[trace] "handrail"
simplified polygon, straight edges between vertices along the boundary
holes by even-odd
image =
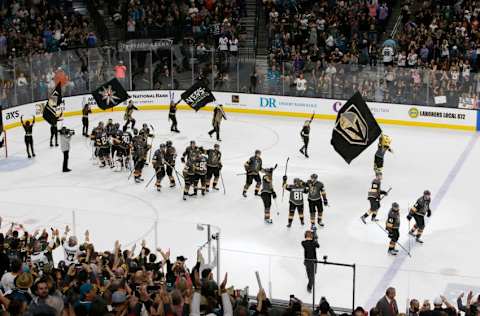
[[[392,39],[394,39],[399,29],[403,16],[401,13],[397,18],[396,22],[395,22],[394,26],[390,35]]]

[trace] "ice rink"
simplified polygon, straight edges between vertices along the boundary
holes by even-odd
[[[293,293],[308,303],[312,299],[307,290],[300,242],[308,226],[301,227],[297,214],[292,229],[287,229],[288,194],[282,202],[281,184],[286,158],[290,157],[288,172],[289,182],[295,177],[306,179],[315,172],[326,188],[330,205],[324,212],[325,227],[319,230],[319,258],[326,254],[329,261],[357,265],[356,304],[371,307],[389,285],[397,287],[397,301],[402,312],[408,297],[433,300],[440,293],[452,299],[462,291],[480,287],[478,239],[479,235],[478,189],[480,148],[477,134],[436,129],[382,126],[385,133],[391,136],[394,154],[386,154],[383,187],[392,187],[391,194],[384,199],[379,218],[383,228],[389,207],[393,201],[400,203],[402,221],[400,242],[411,250],[411,258],[402,253],[397,258],[387,255],[387,236],[373,223],[364,224],[358,219],[368,208],[367,194],[373,175],[373,160],[376,144],[348,166],[329,144],[333,121],[314,121],[311,132],[310,159],[305,159],[298,151],[301,145],[299,133],[305,119],[227,114],[229,119],[222,124],[223,175],[227,192],[218,191],[183,202],[180,187],[170,189],[165,178],[163,192],[157,192],[153,185],[145,189],[145,184],[153,174],[151,166],[145,167],[144,184],[135,184],[126,172],[114,172],[108,168],[102,169],[93,164],[90,141],[81,136],[81,122],[79,117],[66,118],[63,124],[76,130],[70,153],[70,167],[73,171],[67,175],[61,172],[62,155],[59,148],[49,148],[49,127],[43,121],[34,126],[36,158],[27,160],[23,140],[23,128],[8,130],[9,159],[0,161],[0,215],[4,218],[2,232],[11,221],[22,223],[31,231],[40,228],[59,227],[75,224],[76,233],[83,242],[83,233],[87,228],[96,247],[101,250],[112,249],[117,238],[125,248],[146,239],[150,249],[156,244],[163,249],[172,248],[172,256],[186,255],[189,266],[194,266],[196,249],[205,241],[206,233],[196,229],[196,223],[208,223],[221,228],[220,272],[229,271],[229,283],[240,289],[250,285],[250,294],[255,295],[258,288],[253,271],[259,270],[264,285],[273,298],[286,299]],[[210,127],[211,113],[204,111],[197,113],[182,111],[178,113],[180,134],[171,134],[165,111],[134,112],[138,127],[145,121],[155,127],[154,147],[167,140],[172,140],[180,155],[190,140],[196,140],[199,145],[210,148],[215,142],[206,135]],[[262,200],[254,196],[252,185],[245,200],[241,194],[245,179],[237,174],[244,172],[243,164],[256,149],[261,149],[265,168],[279,163],[274,178],[278,206],[273,205],[273,225],[264,225]],[[317,299],[325,295],[333,306],[350,307],[352,298],[352,269],[319,265],[317,276]],[[407,210],[426,188],[432,192],[432,217],[427,221],[423,246],[408,238]],[[92,115],[91,126],[110,117],[117,121],[122,121],[123,112]],[[177,170],[183,167],[178,157]]]

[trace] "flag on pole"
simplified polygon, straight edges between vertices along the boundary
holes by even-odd
[[[127,92],[116,78],[113,79],[104,84],[93,91],[91,93],[95,100],[99,108],[106,110],[114,107],[129,99],[130,98]]]
[[[181,98],[191,107],[196,111],[203,107],[207,104],[212,102],[216,100],[211,91],[205,84],[202,80],[193,85],[187,90],[181,94]]]
[[[331,143],[334,148],[344,159],[348,164],[359,155],[375,141],[382,133],[381,129],[360,93],[356,92],[345,104],[339,111],[336,120],[332,135]]]
[[[50,125],[54,125],[56,124],[58,119],[56,114],[57,110],[57,109],[63,101],[62,100],[61,85],[62,84],[58,83],[55,88],[49,96],[48,99],[47,103],[44,105],[42,115],[46,122],[47,121]]]

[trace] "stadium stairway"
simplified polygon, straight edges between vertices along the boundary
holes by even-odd
[[[256,26],[257,8],[257,0],[246,0],[246,8],[247,16],[241,18],[240,21],[241,30],[239,40],[239,55],[245,59],[255,59],[256,37],[255,39],[257,24]]]

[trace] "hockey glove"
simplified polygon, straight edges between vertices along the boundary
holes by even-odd
[[[277,196],[275,192],[273,192],[272,195],[273,199],[276,199]]]
[[[427,217],[430,217],[431,216],[431,212],[430,208],[427,212]]]
[[[185,163],[185,158],[183,157],[181,157],[181,162],[184,163]]]
[[[324,206],[328,206],[328,201],[329,200],[325,199],[323,201]]]
[[[413,218],[412,217],[411,213],[409,213],[406,218],[407,218],[408,222],[409,221]]]
[[[282,178],[283,182],[286,183],[288,178],[287,177],[285,174]]]

